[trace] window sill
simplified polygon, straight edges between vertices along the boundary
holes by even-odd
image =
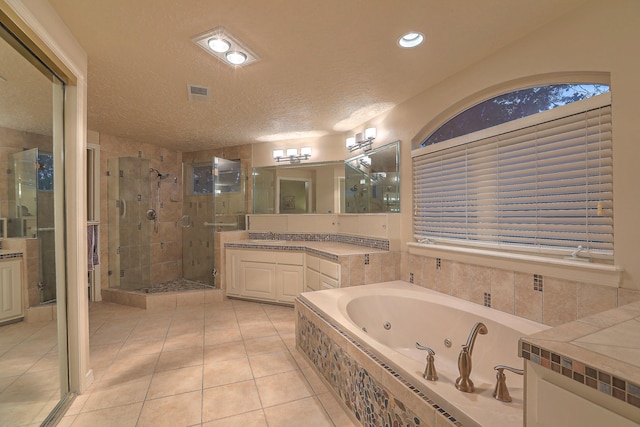
[[[621,282],[623,269],[617,266],[598,263],[525,254],[495,251],[496,250],[470,248],[437,244],[426,244],[411,242],[407,243],[409,253],[413,255],[447,259],[454,261],[516,271],[525,273],[538,274],[574,281],[618,288]]]

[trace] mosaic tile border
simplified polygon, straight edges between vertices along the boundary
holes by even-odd
[[[389,374],[398,380],[414,394],[421,398],[424,402],[430,406],[451,426],[460,427],[465,426],[452,415],[448,413],[446,409],[441,407],[428,397],[427,395],[397,372],[365,347],[327,319],[324,315],[300,299],[295,299],[302,305],[317,316],[349,342],[364,353],[381,367]],[[305,322],[315,326],[315,324],[300,313],[298,313],[299,321]],[[323,334],[324,339],[332,342],[330,338]],[[318,362],[312,359],[315,365]],[[321,370],[321,367],[316,365],[317,368]],[[307,354],[311,359],[311,355]],[[389,424],[394,426],[397,424]]]
[[[299,241],[329,242],[333,242],[350,244],[389,251],[389,239],[384,239],[368,238],[366,237],[342,234],[324,233],[277,233],[273,234],[266,232],[249,232],[249,239],[266,239],[273,238],[276,240]]]
[[[637,408],[640,408],[640,386],[619,378],[612,374],[590,366],[566,356],[551,351],[525,341],[521,339],[519,347],[520,357],[521,357],[573,380],[577,382],[627,403]]]
[[[5,259],[19,258],[23,258],[23,253],[19,252],[15,252],[17,253],[1,254],[0,255],[0,260]]]

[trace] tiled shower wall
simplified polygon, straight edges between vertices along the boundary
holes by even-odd
[[[184,195],[183,213],[189,215],[192,221],[192,226],[183,230],[183,246],[184,250],[182,255],[184,274],[185,278],[213,283],[212,269],[216,266],[217,272],[215,283],[217,287],[224,287],[223,264],[221,253],[220,238],[214,240],[213,229],[202,225],[204,221],[214,222],[213,213],[213,195]],[[247,171],[245,185],[246,189],[244,202],[244,206],[236,208],[248,212],[251,207],[249,202],[252,198],[252,184],[250,179],[252,167],[252,148],[250,144],[230,147],[185,153],[182,156],[184,164],[191,164],[210,163],[214,157],[218,157],[231,160],[240,160],[243,167]],[[221,212],[225,209],[217,205],[217,210]]]
[[[515,315],[552,326],[556,326],[593,314],[640,300],[640,291],[577,282],[546,276],[458,262],[442,258],[434,258],[410,254],[404,251],[402,255],[401,279],[418,285]]]

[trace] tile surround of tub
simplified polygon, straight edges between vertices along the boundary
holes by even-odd
[[[324,382],[337,396],[344,407],[348,410],[365,426],[387,425],[386,420],[393,420],[393,425],[437,427],[462,427],[462,423],[434,402],[390,367],[346,334],[325,320],[322,315],[296,300],[296,344],[311,365],[315,367]]]
[[[539,276],[537,283],[533,274],[464,263],[441,258],[439,265],[436,258],[402,252],[399,264],[401,269],[399,277],[409,283],[412,275],[414,284],[483,305],[485,293],[490,294],[492,308],[545,324],[555,326],[636,301],[640,301],[640,291],[577,282],[546,276]]]

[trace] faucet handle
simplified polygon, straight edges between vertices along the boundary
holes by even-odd
[[[504,374],[504,370],[507,370],[518,375],[523,375],[525,370],[511,367],[504,365],[498,365],[493,368],[497,371],[496,376],[497,380],[493,395],[492,393],[493,397],[498,400],[504,402],[511,402],[512,400],[506,385],[506,375]]]
[[[416,342],[415,344],[417,349],[427,351],[428,353],[426,360],[427,362],[423,376],[426,380],[431,381],[437,381],[438,378],[435,366],[435,353],[430,347],[424,346]]]
[[[435,356],[436,353],[429,347],[421,345],[421,344],[417,342],[415,343],[416,349],[423,350],[427,351],[430,356]]]

